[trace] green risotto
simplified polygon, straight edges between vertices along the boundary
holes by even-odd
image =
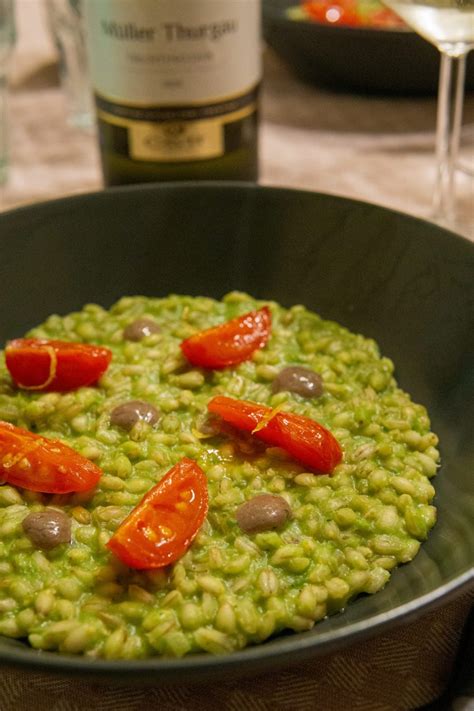
[[[194,652],[227,653],[261,642],[282,630],[304,631],[328,615],[341,610],[358,594],[378,592],[386,584],[395,566],[412,561],[436,520],[431,479],[437,471],[439,455],[426,410],[396,385],[392,361],[380,355],[377,344],[297,305],[289,309],[233,291],[219,302],[209,298],[172,295],[166,298],[124,297],[108,311],[93,303],[65,317],[54,315],[27,336],[95,344],[112,350],[112,362],[97,384],[67,392],[42,392],[15,387],[2,355],[0,359],[0,420],[65,443],[98,466],[102,472],[98,485],[89,491],[70,494],[43,494],[4,483],[0,488],[0,635],[26,639],[33,648],[106,658],[141,658],[158,655],[179,657]],[[208,514],[188,550],[173,564],[150,570],[129,569],[107,546],[109,539],[147,492],[184,456],[196,462],[206,475],[209,503]],[[314,419],[335,435],[344,457],[331,474],[315,473],[296,461],[284,448],[266,444],[248,432],[212,427],[207,408],[209,401],[217,395],[261,404]],[[265,305],[271,310],[272,328],[267,343],[241,364],[218,369],[192,367],[179,346],[184,339]],[[25,525],[27,515],[45,513],[67,521],[67,536],[48,546]],[[279,503],[278,521],[254,529],[245,520],[245,505],[262,495]],[[288,367],[318,375],[318,386],[314,391],[274,385]],[[124,423],[122,406],[137,400],[154,415]]]

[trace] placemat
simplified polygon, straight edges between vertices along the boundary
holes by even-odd
[[[96,684],[21,670],[2,670],[0,681],[0,707],[2,711],[115,711],[272,711],[413,711],[433,701],[442,695],[451,677],[464,625],[474,599],[474,590],[409,624],[372,639],[352,645],[343,651],[295,666],[251,678],[235,681],[187,685],[185,678],[182,685],[137,688]]]

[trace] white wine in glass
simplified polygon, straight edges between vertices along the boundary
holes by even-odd
[[[384,0],[385,4],[397,13],[411,28],[438,48],[441,54],[436,139],[437,173],[434,193],[433,218],[454,226],[456,222],[454,195],[454,175],[461,132],[466,58],[470,50],[474,48],[474,0]]]

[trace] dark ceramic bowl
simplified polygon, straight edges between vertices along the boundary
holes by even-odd
[[[290,67],[300,77],[313,83],[368,93],[407,94],[432,94],[437,91],[439,68],[439,53],[435,47],[411,30],[397,29],[377,29],[326,25],[312,21],[290,19],[287,15],[288,8],[298,5],[299,0],[263,0],[263,31],[266,42]],[[467,64],[467,87],[474,88],[474,53],[469,54]]]
[[[345,612],[318,623],[312,632],[283,635],[261,645],[227,656],[196,655],[181,660],[105,661],[35,651],[20,641],[0,639],[0,663],[120,682],[158,684],[242,676],[310,660],[413,620],[457,597],[474,583],[474,244],[426,222],[368,204],[326,195],[237,184],[133,186],[36,205],[0,215],[0,342],[18,336],[53,312],[65,314],[91,301],[107,306],[124,294],[164,295],[173,292],[219,297],[231,289],[245,290],[260,298],[275,299],[287,306],[300,303],[378,341],[384,353],[395,360],[400,384],[431,411],[433,429],[440,435],[442,467],[436,479],[439,522],[413,562],[396,570],[384,591],[355,600]]]

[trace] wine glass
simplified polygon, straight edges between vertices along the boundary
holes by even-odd
[[[46,0],[47,19],[56,45],[59,51],[61,84],[65,92],[69,107],[69,123],[78,128],[89,129],[93,124],[93,109],[92,92],[89,79],[85,35],[83,23],[82,0]]]
[[[436,139],[436,176],[433,200],[433,219],[449,224],[455,224],[455,188],[454,179],[461,131],[464,93],[464,85],[467,55],[474,46],[474,0],[384,0],[385,4],[395,11],[412,29],[436,46],[441,54],[438,96]]]
[[[8,119],[7,112],[7,95],[8,87],[7,83],[9,66],[11,56],[15,40],[14,9],[13,0],[0,0],[0,185],[6,182],[8,169],[8,152],[7,139],[8,135],[7,124]]]

